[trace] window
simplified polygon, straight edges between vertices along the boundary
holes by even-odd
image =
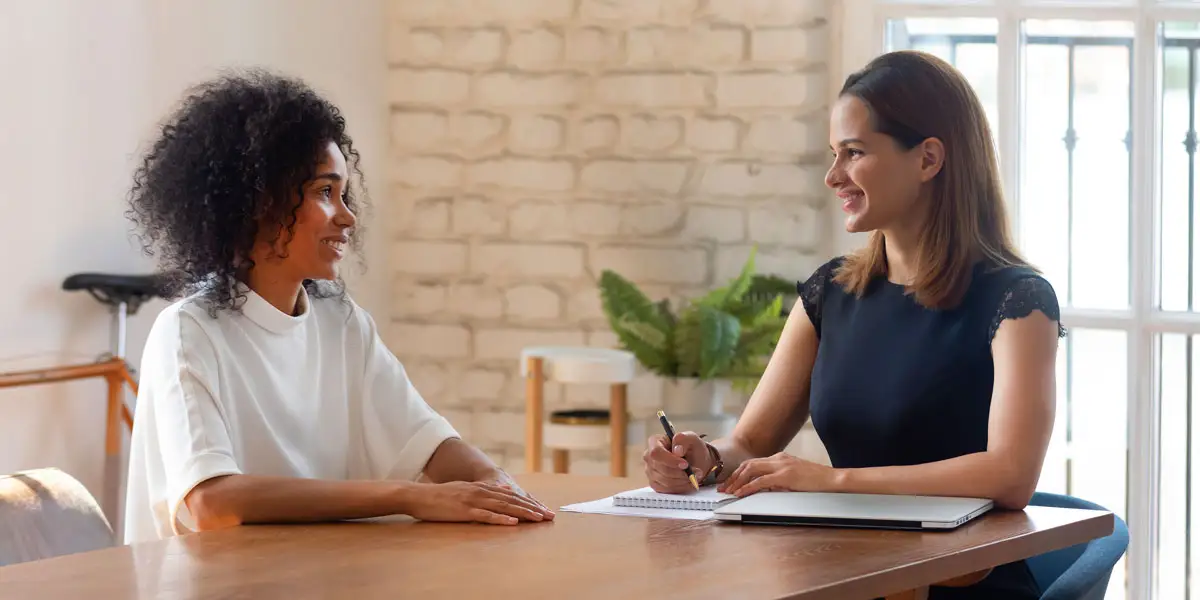
[[[841,79],[879,53],[895,49],[920,49],[953,63],[972,84],[983,103],[995,137],[1018,245],[1056,287],[1069,334],[1060,347],[1058,366],[1058,419],[1039,490],[1075,495],[1106,506],[1127,521],[1132,534],[1129,550],[1112,575],[1107,598],[1166,599],[1200,598],[1200,503],[1200,407],[1192,407],[1200,386],[1200,241],[1197,237],[1197,111],[1200,107],[1200,0],[912,0],[838,0],[834,24],[838,45],[834,68]],[[862,241],[842,234],[834,251],[844,252]]]

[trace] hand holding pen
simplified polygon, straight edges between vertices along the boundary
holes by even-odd
[[[647,449],[643,455],[646,474],[651,488],[661,493],[687,493],[698,489],[699,481],[711,468],[710,462],[712,458],[701,436],[691,432],[676,432],[663,412],[659,410],[659,419],[664,428],[665,434],[655,435],[648,440]]]

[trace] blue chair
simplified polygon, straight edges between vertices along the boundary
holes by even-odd
[[[1100,600],[1104,598],[1113,568],[1125,552],[1129,541],[1129,534],[1125,522],[1114,514],[1114,529],[1112,535],[1033,557],[1026,561],[1042,591],[1041,600]],[[1108,510],[1098,505],[1075,497],[1036,491],[1029,505],[1077,509]]]

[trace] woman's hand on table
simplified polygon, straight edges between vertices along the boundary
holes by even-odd
[[[409,494],[406,513],[419,520],[449,522],[473,522],[502,525],[515,525],[522,521],[537,522],[552,520],[555,514],[516,487],[485,482],[452,481],[438,484],[416,484]]]
[[[768,457],[746,460],[718,487],[718,491],[742,497],[761,491],[834,491],[836,471],[831,467],[802,459],[792,455],[781,452]]]

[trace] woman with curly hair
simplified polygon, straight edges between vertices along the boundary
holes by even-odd
[[[147,252],[158,253],[163,270],[179,274],[176,290],[187,295],[158,315],[145,345],[132,442],[125,519],[126,543],[247,523],[339,520],[401,514],[432,521],[473,521],[498,524],[550,520],[554,514],[524,492],[482,452],[463,442],[449,423],[429,407],[380,338],[374,320],[346,294],[337,269],[348,250],[358,246],[357,223],[362,178],[356,153],[339,110],[301,82],[259,70],[219,78],[194,88],[163,128],[134,175],[129,214],[141,231]]]

